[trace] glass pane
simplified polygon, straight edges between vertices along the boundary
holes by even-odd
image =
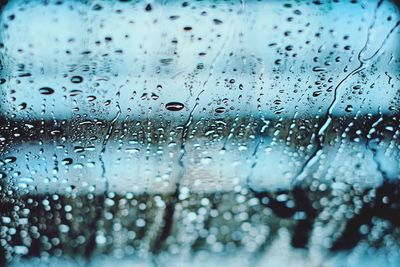
[[[67,1],[13,0],[3,5],[0,20],[0,245],[0,265],[25,266],[39,265],[106,266],[117,264],[129,266],[218,266],[222,264],[236,266],[399,266],[400,208],[400,116],[400,14],[398,4],[390,1]]]

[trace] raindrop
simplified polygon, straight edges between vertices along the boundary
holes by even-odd
[[[225,107],[219,107],[215,109],[215,112],[219,114],[224,112],[225,111]]]
[[[61,163],[63,164],[61,165],[71,165],[73,163],[73,159],[71,158],[66,158],[64,159],[63,159]]]
[[[131,154],[135,154],[140,152],[140,149],[138,148],[126,148],[125,150],[126,152]]]
[[[92,8],[92,10],[97,11],[101,10],[102,8],[103,7],[99,4],[95,4]]]
[[[45,95],[50,95],[54,93],[55,92],[54,89],[53,89],[49,87],[43,87],[39,89],[40,94]]]
[[[71,97],[79,95],[81,92],[82,94],[82,90],[74,89],[72,90],[70,90],[70,95]]]
[[[159,97],[157,94],[153,93],[152,93],[151,97],[153,100],[157,100]]]
[[[289,45],[285,47],[285,50],[290,51],[294,50],[293,49],[293,46],[291,45]]]
[[[313,96],[316,97],[320,95],[321,95],[322,91],[320,90],[315,91],[313,92]]]
[[[183,109],[184,107],[184,105],[182,103],[178,102],[170,102],[165,105],[165,108],[170,111],[179,111]]]
[[[213,19],[213,22],[217,25],[219,25],[223,23],[223,21],[218,19]]]
[[[152,5],[151,4],[147,4],[145,7],[145,11],[150,12],[152,9]]]
[[[145,100],[146,99],[148,94],[147,93],[143,93],[141,97],[139,97],[143,100]]]
[[[212,157],[207,156],[207,157],[200,158],[202,159],[200,160],[202,164],[206,165],[211,163],[212,161]]]
[[[353,106],[351,105],[347,105],[347,107],[345,109],[346,112],[352,112],[353,110]]]
[[[26,109],[27,105],[28,104],[24,102],[22,103],[18,106],[19,109],[22,110]]]
[[[315,72],[319,72],[326,71],[326,68],[320,67],[313,67],[313,71]]]
[[[82,82],[83,81],[83,77],[79,76],[75,76],[71,77],[71,82],[77,84]]]
[[[16,157],[12,156],[8,157],[7,156],[4,160],[5,163],[12,163],[16,161],[18,159]]]
[[[90,95],[89,97],[88,95],[86,99],[88,99],[86,100],[90,102],[96,100],[96,96]]]

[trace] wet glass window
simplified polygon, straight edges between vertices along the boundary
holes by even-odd
[[[216,266],[396,266],[400,266],[400,15],[398,1],[379,0],[285,1],[181,1],[11,0],[1,4],[0,27],[0,266]]]

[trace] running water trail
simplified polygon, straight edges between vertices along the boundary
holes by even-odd
[[[101,150],[99,154],[98,159],[101,165],[101,177],[104,182],[104,193],[106,196],[109,191],[109,180],[107,176],[104,158],[104,154],[105,154],[110,137],[111,137],[114,130],[116,121],[118,120],[121,114],[121,110],[119,101],[120,95],[120,91],[122,87],[121,85],[116,95],[118,100],[116,102],[117,113],[116,114],[113,118],[110,123],[106,134],[102,143],[102,145]]]
[[[176,190],[179,190],[180,185],[180,181],[184,175],[184,158],[186,153],[186,149],[185,145],[186,145],[189,127],[193,119],[193,115],[199,104],[200,96],[205,90],[205,88],[211,77],[213,76],[215,67],[224,50],[226,46],[232,38],[234,34],[235,27],[232,27],[230,32],[225,39],[222,45],[217,52],[216,55],[212,61],[208,75],[202,86],[202,90],[198,94],[196,97],[195,104],[192,109],[186,122],[184,125],[181,140],[180,152],[178,160],[179,168],[180,166],[180,171],[177,177],[176,184]]]
[[[381,116],[371,125],[371,129],[370,132],[367,136],[368,139],[365,145],[367,149],[371,151],[373,160],[376,165],[377,170],[381,175],[383,179],[383,183],[388,181],[388,177],[386,172],[382,167],[382,165],[378,157],[378,148],[381,143],[381,140],[372,137],[370,133],[372,132],[371,130],[376,128],[384,119],[383,120],[383,115],[380,108],[379,107],[378,114]]]
[[[163,217],[163,224],[160,232],[157,236],[154,241],[151,249],[153,254],[158,254],[161,250],[163,245],[170,234],[172,230],[173,221],[173,217],[175,212],[175,206],[178,201],[181,187],[180,183],[185,173],[184,158],[186,154],[186,145],[189,134],[189,127],[193,120],[193,115],[199,104],[200,99],[200,95],[204,92],[204,87],[199,93],[196,98],[195,104],[190,112],[187,120],[183,126],[179,155],[178,160],[179,172],[176,178],[175,184],[175,188],[174,192],[171,196],[169,201],[167,201]],[[158,261],[155,257],[152,262],[155,266],[159,266]]]
[[[337,85],[334,90],[333,100],[331,102],[324,116],[325,119],[323,123],[320,127],[317,134],[313,140],[315,144],[316,148],[315,149],[305,162],[298,173],[293,179],[291,185],[293,186],[305,179],[309,175],[308,170],[313,164],[317,162],[322,153],[323,144],[325,136],[326,131],[332,122],[333,116],[333,111],[338,102],[340,98],[339,91],[346,82],[352,77],[356,74],[363,70],[369,64],[371,60],[379,56],[379,53],[382,52],[382,48],[395,30],[400,24],[399,20],[391,29],[387,35],[386,35],[381,44],[375,52],[369,57],[363,59],[363,55],[366,51],[367,47],[370,43],[371,31],[375,25],[376,20],[377,16],[377,12],[383,1],[384,0],[378,1],[378,3],[374,11],[372,22],[367,31],[367,39],[363,47],[358,54],[357,57],[359,65],[344,77]]]
[[[202,90],[197,94],[194,106],[190,112],[187,120],[183,126],[182,135],[180,141],[180,147],[178,161],[179,171],[175,183],[175,189],[170,199],[167,203],[165,209],[163,219],[163,224],[160,232],[157,236],[154,241],[151,249],[153,254],[158,254],[161,250],[163,245],[170,234],[172,230],[173,218],[175,211],[175,206],[178,201],[181,188],[181,181],[185,174],[185,168],[184,159],[186,155],[186,145],[189,134],[189,128],[193,120],[193,116],[195,111],[199,105],[200,99],[201,94],[205,91],[205,88],[211,77],[212,77],[215,66],[226,45],[231,37],[229,34],[225,41],[221,47],[218,51],[211,65],[210,70],[207,77],[202,86]],[[155,266],[159,266],[158,261],[155,257],[153,263]]]
[[[253,174],[253,172],[258,162],[258,152],[260,148],[263,145],[264,141],[264,133],[270,126],[270,121],[263,118],[261,118],[264,123],[264,124],[260,130],[260,134],[257,138],[254,148],[253,152],[251,155],[252,159],[253,158],[251,166],[249,173],[246,178],[246,182],[245,182],[248,187],[250,191],[254,193],[255,191],[252,186],[250,180]]]
[[[196,98],[195,104],[192,109],[186,122],[184,125],[181,138],[180,152],[179,155],[178,162],[180,169],[180,171],[177,177],[176,182],[176,189],[179,190],[181,180],[184,175],[185,171],[184,163],[184,159],[186,152],[186,145],[188,136],[189,128],[193,120],[193,115],[199,104],[200,96],[204,91],[204,89],[202,89],[199,93]]]

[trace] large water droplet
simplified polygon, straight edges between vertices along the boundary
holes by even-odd
[[[53,89],[49,87],[43,87],[39,89],[40,94],[45,95],[50,95],[54,93],[55,92],[54,89]]]
[[[71,158],[66,158],[62,160],[62,165],[71,165],[73,163],[73,159]]]
[[[170,102],[165,105],[165,108],[170,111],[179,111],[183,109],[184,107],[184,105],[182,103],[178,102]]]
[[[71,82],[74,83],[81,83],[83,81],[83,77],[79,76],[75,76],[71,77]]]
[[[219,107],[215,109],[215,112],[219,114],[224,112],[225,111],[225,107]]]

